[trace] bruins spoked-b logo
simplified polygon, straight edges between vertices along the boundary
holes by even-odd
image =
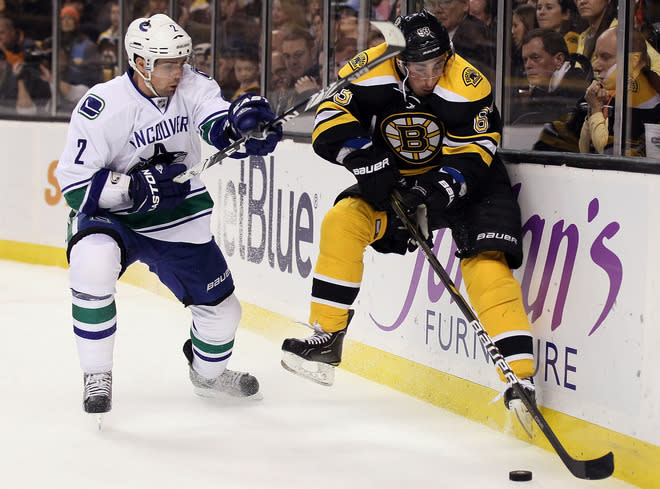
[[[394,153],[398,154],[400,158],[412,165],[420,165],[425,164],[441,152],[442,141],[444,134],[444,128],[430,114],[422,113],[407,112],[388,116],[381,124],[381,134]]]
[[[474,69],[470,67],[467,67],[463,70],[462,75],[463,81],[466,86],[472,85],[476,87],[482,81],[483,77],[479,72]]]
[[[354,71],[359,69],[366,65],[367,61],[367,56],[364,52],[360,52],[362,53],[359,53],[350,60],[349,63],[351,67]]]
[[[428,26],[424,26],[417,29],[416,34],[420,37],[427,37],[432,36],[432,32]]]

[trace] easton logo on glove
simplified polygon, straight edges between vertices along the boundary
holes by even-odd
[[[158,186],[156,180],[152,174],[150,169],[142,171],[145,180],[149,186],[149,192],[151,195],[151,205],[149,211],[156,209],[160,203],[160,199]],[[159,173],[163,174],[162,173],[162,165],[157,165],[161,167]],[[157,170],[157,166],[153,168]]]
[[[147,212],[155,210],[173,209],[183,201],[190,190],[190,181],[182,184],[173,182],[172,178],[186,169],[185,165],[181,164],[168,165],[158,164],[152,167],[132,173],[129,188],[129,195],[133,202],[130,212]]]
[[[351,170],[353,174],[357,176],[361,175],[365,175],[380,171],[390,165],[389,161],[389,157],[387,157],[382,160],[373,164],[366,166],[355,168]]]

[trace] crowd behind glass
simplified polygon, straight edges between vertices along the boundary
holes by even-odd
[[[617,69],[625,64],[617,53],[618,0],[414,0],[402,5],[398,0],[224,0],[63,0],[0,0],[0,117],[66,118],[81,97],[92,85],[111,79],[126,70],[121,36],[132,19],[165,12],[186,29],[194,43],[191,65],[219,81],[226,99],[232,100],[247,92],[267,95],[277,114],[337,78],[337,71],[357,52],[377,45],[383,40],[367,20],[394,20],[398,14],[427,8],[448,28],[456,52],[486,74],[493,85],[502,80],[500,109],[506,131],[531,130],[534,137],[512,142],[507,148],[611,154],[616,125],[615,112]],[[626,128],[624,155],[660,157],[660,0],[631,0],[632,27],[626,48],[628,83],[624,113]],[[504,40],[500,33],[502,60],[498,59],[498,20],[505,18]],[[262,18],[269,18],[269,26],[263,26]],[[498,6],[506,12],[498,16]]]

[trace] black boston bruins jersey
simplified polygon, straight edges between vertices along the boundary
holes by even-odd
[[[501,137],[500,119],[493,102],[490,83],[480,72],[457,54],[450,58],[432,94],[425,97],[417,97],[403,82],[403,76],[397,68],[395,58],[384,62],[321,104],[317,110],[313,135],[313,148],[320,156],[336,164],[341,157],[343,147],[359,147],[359,142],[370,140],[375,146],[389,151],[396,156],[396,164],[402,175],[414,175],[438,166],[455,168],[463,174],[470,189],[483,183],[489,176],[489,168]],[[383,52],[387,47],[383,44],[356,55],[338,74],[343,77]]]

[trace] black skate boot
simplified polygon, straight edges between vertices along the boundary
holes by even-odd
[[[334,367],[338,366],[341,360],[343,341],[352,318],[354,314],[354,310],[349,310],[347,324],[345,328],[339,331],[331,333],[325,332],[317,325],[309,326],[315,331],[313,335],[305,339],[289,338],[285,339],[282,346],[283,353],[281,363],[286,370],[324,385],[332,385],[334,381]]]
[[[85,413],[96,414],[100,414],[110,412],[112,405],[112,371],[90,374],[84,373],[84,385],[83,406]]]
[[[514,412],[520,423],[527,434],[532,438],[533,420],[525,405],[511,383],[509,383],[504,391],[503,398],[506,408]],[[535,387],[532,378],[528,377],[520,380],[520,385],[531,401],[533,405],[536,405]]]
[[[213,379],[208,379],[202,376],[193,369],[192,364],[193,357],[192,346],[192,342],[189,338],[183,345],[183,351],[188,361],[189,367],[189,377],[194,387],[194,392],[201,397],[206,397],[221,398],[227,395],[234,397],[241,397],[255,399],[262,399],[259,389],[259,383],[256,378],[248,373],[233,371],[226,368],[219,376]]]

